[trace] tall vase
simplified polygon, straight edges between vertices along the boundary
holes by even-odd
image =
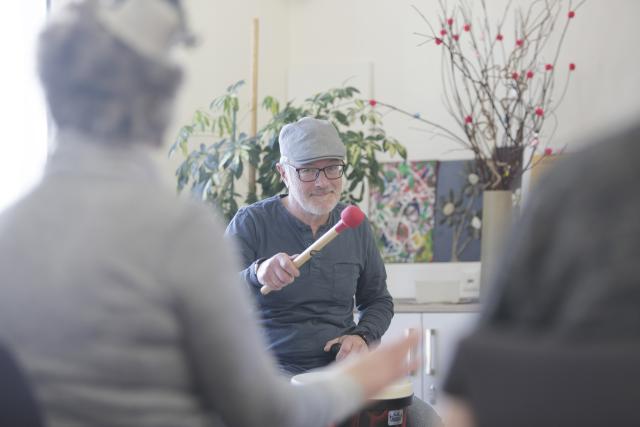
[[[497,268],[499,268],[498,259],[501,253],[509,231],[512,224],[512,192],[507,190],[489,190],[483,192],[482,225],[481,250],[481,266],[480,297],[483,301],[487,289]]]

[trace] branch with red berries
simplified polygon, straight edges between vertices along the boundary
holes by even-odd
[[[531,168],[541,134],[548,142],[552,137],[556,127],[548,134],[543,128],[549,116],[555,118],[555,112],[566,94],[571,75],[577,69],[574,63],[567,64],[563,72],[559,58],[565,36],[576,13],[585,0],[573,5],[573,1],[557,0],[534,1],[525,9],[515,9],[513,15],[515,32],[508,36],[504,30],[512,5],[510,1],[497,24],[493,26],[485,0],[477,2],[465,2],[461,0],[452,8],[440,0],[440,15],[435,26],[414,6],[429,28],[429,34],[416,33],[424,38],[424,42],[442,50],[442,76],[445,108],[459,126],[455,131],[419,117],[422,122],[471,150],[483,169],[488,189],[508,189],[523,171]],[[557,82],[561,72],[567,74],[559,97],[555,98]],[[474,19],[474,6],[481,9],[478,19]],[[395,110],[416,117],[414,114],[386,105]],[[532,147],[523,158],[522,153],[526,147]]]

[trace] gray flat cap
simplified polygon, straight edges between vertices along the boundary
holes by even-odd
[[[346,154],[346,150],[345,146],[341,140],[335,127],[329,121],[317,119],[309,117],[305,117],[296,122],[286,125],[280,130],[279,138],[281,161],[296,164],[304,164],[319,160],[328,159],[337,159],[344,160]]]

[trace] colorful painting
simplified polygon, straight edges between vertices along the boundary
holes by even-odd
[[[438,166],[437,185],[437,201],[435,217],[435,229],[433,234],[434,246],[434,262],[480,261],[480,247],[482,208],[482,184],[480,180],[480,175],[475,169],[475,161],[463,161],[441,161]]]
[[[383,163],[382,168],[385,181],[385,188],[383,192],[376,188],[370,190],[369,216],[375,232],[378,246],[385,262],[392,263],[409,263],[428,262],[432,261],[433,253],[432,235],[435,218],[434,212],[436,199],[436,169],[437,163],[433,161]]]

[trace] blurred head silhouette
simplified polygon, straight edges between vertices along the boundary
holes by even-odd
[[[181,80],[181,69],[170,60],[170,51],[178,44],[193,45],[193,38],[188,31],[181,2],[177,0],[133,0],[119,1],[83,0],[68,4],[56,13],[41,34],[38,55],[38,70],[52,117],[58,128],[82,133],[91,136],[93,140],[113,144],[147,143],[160,146],[172,111],[173,101]]]

